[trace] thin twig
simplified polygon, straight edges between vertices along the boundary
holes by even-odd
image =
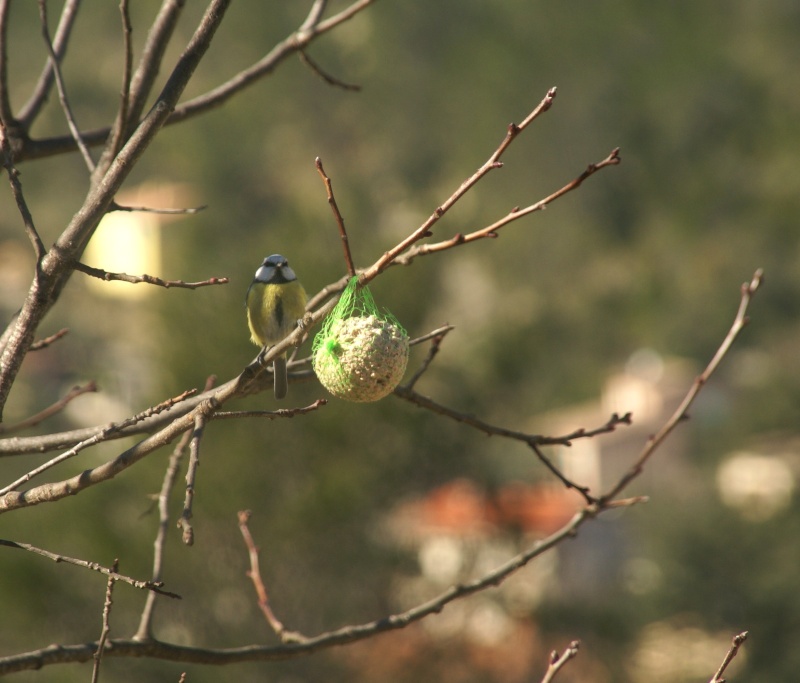
[[[315,161],[315,166],[325,185],[329,205],[333,213],[338,227],[344,253],[348,275],[352,278],[356,273],[351,254],[348,237],[343,218],[339,209],[333,192],[331,180],[324,170],[321,158],[317,157]]]
[[[21,421],[11,425],[0,424],[0,434],[6,434],[27,429],[38,424],[61,411],[73,400],[82,394],[96,392],[98,387],[94,381],[91,381],[85,385],[73,387],[65,396],[53,404],[39,412]]]
[[[124,53],[122,84],[120,94],[120,103],[115,121],[112,127],[111,139],[108,144],[109,156],[115,155],[121,148],[124,142],[130,103],[133,54],[133,49],[131,39],[132,29],[130,17],[128,0],[120,0],[119,6],[121,17]]]
[[[425,334],[410,340],[409,342],[409,346],[414,346],[439,337],[443,337],[451,331],[455,329],[455,326],[447,324],[439,328],[437,328]]]
[[[343,10],[323,21],[319,21],[318,10],[325,3],[315,2],[307,18],[298,30],[276,45],[260,60],[219,86],[204,94],[189,100],[176,107],[170,118],[170,123],[177,122],[219,106],[242,90],[275,70],[277,66],[292,54],[306,48],[316,38],[332,30],[352,18],[375,2],[375,0],[357,0]]]
[[[113,604],[112,595],[115,582],[114,576],[109,576],[106,591],[102,617],[102,627],[97,649],[94,656],[94,661],[92,677],[92,683],[98,683],[101,660],[105,649],[106,642],[110,633],[110,612]],[[112,565],[113,572],[117,572],[119,560],[115,559]]]
[[[561,655],[556,651],[552,651],[547,670],[540,683],[551,683],[557,674],[567,662],[577,656],[580,643],[576,640],[571,642]]]
[[[10,100],[8,82],[8,56],[7,49],[8,27],[8,20],[10,4],[10,0],[0,0],[0,122],[4,125],[11,125],[15,120]]]
[[[22,107],[18,116],[19,123],[25,131],[29,131],[48,98],[54,81],[54,70],[51,60],[47,59],[45,65],[29,99]],[[67,0],[64,4],[55,35],[52,43],[53,49],[59,63],[65,54],[72,29],[76,20],[81,0]]]
[[[178,594],[163,590],[163,581],[142,581],[119,573],[112,568],[108,568],[94,562],[79,559],[48,551],[26,543],[17,542],[4,539],[0,539],[0,546],[28,551],[52,560],[57,563],[69,564],[97,572],[118,581],[126,583],[136,588],[155,592],[171,598],[180,599]]]
[[[315,0],[307,16],[299,30],[302,32],[309,31],[319,24],[320,21],[328,3],[328,0]]]
[[[291,418],[297,415],[302,415],[316,410],[328,404],[328,399],[317,399],[309,406],[285,409],[278,409],[273,411],[259,410],[227,411],[220,411],[213,414],[211,418],[215,420],[220,419],[234,419],[254,417],[271,419],[284,418]]]
[[[549,436],[525,433],[496,426],[482,420],[473,415],[459,412],[418,393],[407,385],[402,385],[395,388],[394,395],[421,407],[469,426],[491,436],[497,436],[523,442],[533,450],[539,460],[568,488],[574,489],[580,493],[588,503],[596,503],[597,499],[589,493],[588,489],[568,479],[541,450],[540,446],[551,445],[569,446],[574,440],[589,438],[614,431],[618,426],[631,424],[631,413],[621,416],[613,414],[605,424],[593,429],[580,428],[568,434],[560,436]]]
[[[95,163],[87,146],[83,139],[79,128],[76,122],[66,93],[66,89],[60,69],[59,58],[55,51],[50,35],[48,26],[46,0],[39,0],[39,6],[42,34],[49,55],[61,105],[71,133],[83,157],[89,172],[93,172],[95,168]]]
[[[205,12],[148,113],[136,127],[125,145],[115,157],[98,165],[97,173],[101,178],[94,178],[85,200],[41,262],[43,276],[34,280],[14,324],[13,332],[4,338],[5,344],[0,355],[0,420],[11,390],[40,323],[56,302],[74,271],[74,265],[80,258],[85,247],[118,191],[144,152],[166,122],[207,50],[232,0],[209,0]]]
[[[478,240],[489,238],[496,238],[500,229],[513,222],[523,217],[542,210],[561,197],[577,188],[589,177],[595,173],[607,167],[619,164],[622,161],[617,147],[602,161],[589,165],[581,174],[559,189],[548,196],[524,208],[515,208],[504,217],[488,226],[466,234],[458,233],[449,239],[434,243],[414,246],[394,260],[398,265],[408,265],[416,258],[471,243]]]
[[[302,49],[298,53],[302,63],[309,67],[312,71],[328,84],[348,91],[354,91],[356,92],[361,90],[361,86],[356,84],[347,83],[325,72],[320,65],[309,57],[306,50]]]
[[[405,385],[408,389],[412,389],[417,382],[428,369],[432,362],[438,354],[441,345],[447,333],[454,329],[451,325],[432,337],[429,351],[426,357],[423,361],[418,369]],[[418,339],[413,341],[419,343]]]
[[[238,512],[238,522],[240,530],[247,548],[251,567],[247,573],[253,583],[258,599],[258,605],[267,622],[283,643],[299,643],[306,640],[305,636],[296,632],[287,631],[284,625],[275,615],[271,607],[266,587],[261,576],[258,555],[259,551],[248,528],[248,523],[252,513],[248,510]]]
[[[38,266],[45,254],[46,250],[34,224],[33,218],[25,200],[18,172],[13,162],[13,155],[8,136],[8,130],[4,121],[0,121],[0,145],[3,157],[3,166],[7,170],[10,186],[19,212],[22,218],[24,227],[33,247],[37,265],[37,276],[38,274]]]
[[[158,13],[149,30],[145,44],[142,49],[141,57],[128,89],[128,101],[127,114],[123,134],[123,138],[127,136],[141,117],[161,67],[164,56],[184,7],[184,3],[163,1]]]
[[[189,451],[190,455],[189,464],[185,478],[186,484],[183,510],[178,520],[177,525],[182,532],[182,540],[185,545],[194,545],[194,532],[191,520],[196,476],[199,465],[199,441],[204,425],[202,417],[198,414],[195,418],[195,429],[191,434]]]
[[[54,334],[33,343],[30,348],[30,351],[37,351],[46,348],[63,337],[69,332],[69,328],[63,328]]]
[[[181,462],[185,454],[192,432],[185,432],[171,454],[158,497],[159,525],[154,544],[152,582],[161,581],[163,569],[164,552],[169,526],[169,497],[174,487]],[[156,602],[156,594],[148,594],[140,619],[139,625],[134,638],[138,640],[148,640],[153,638],[152,623]]]
[[[360,282],[365,283],[370,281],[390,265],[404,252],[421,239],[430,236],[432,227],[438,222],[447,211],[451,208],[489,172],[502,166],[501,158],[503,154],[520,133],[542,114],[550,109],[556,94],[556,88],[551,88],[533,111],[518,125],[513,123],[509,125],[504,139],[483,165],[461,184],[445,202],[438,206],[426,221],[410,235],[384,254],[371,266],[360,275]]]
[[[118,204],[115,201],[110,209],[112,211],[150,213],[168,215],[185,215],[198,213],[208,208],[207,204],[196,207],[180,208],[161,208],[138,206],[126,206]]]
[[[763,270],[758,268],[749,282],[742,284],[740,304],[732,325],[722,343],[705,369],[695,380],[689,391],[668,421],[655,435],[651,436],[635,463],[608,492],[601,497],[603,502],[617,497],[626,486],[642,472],[645,464],[661,444],[681,422],[687,419],[688,412],[698,395],[721,362],[744,327],[748,324],[747,309],[753,297],[763,281]]]
[[[177,524],[182,531],[183,544],[191,546],[194,542],[194,531],[191,521],[193,514],[192,510],[197,473],[200,463],[200,442],[203,436],[206,423],[209,418],[219,406],[218,402],[211,398],[201,404],[195,413],[193,429],[189,446],[189,461],[186,476],[186,489],[183,510]]]
[[[75,444],[72,448],[28,472],[0,490],[0,496],[7,494],[40,474],[73,457],[83,450],[106,440],[112,435],[116,434],[137,423],[145,420],[154,415],[167,410],[195,392],[195,390],[190,390],[176,397],[163,402],[119,423],[113,423],[93,434],[85,440]]]
[[[324,302],[334,298],[344,290],[351,279],[349,275],[344,275],[335,282],[327,285],[309,299],[307,303],[307,310],[314,310]]]
[[[309,19],[301,27],[275,46],[260,60],[212,90],[187,101],[174,108],[165,124],[170,125],[204,113],[221,105],[241,91],[274,72],[276,68],[292,54],[303,49],[317,38],[333,30],[373,4],[376,0],[357,0],[340,12],[323,21],[315,16],[317,9],[327,4],[316,0],[309,15]],[[148,43],[143,50],[142,62],[133,77],[131,89],[132,94],[129,109],[129,131],[138,121],[158,71],[164,50],[177,20],[177,13],[183,6],[183,2],[164,2],[160,13],[148,35]],[[67,135],[37,140],[25,140],[23,155],[26,160],[65,153],[75,149],[75,141]],[[99,145],[108,140],[111,127],[83,131],[83,138],[88,144]]]
[[[115,273],[106,271],[102,269],[89,266],[80,262],[75,264],[74,268],[78,271],[93,277],[106,281],[120,281],[134,284],[145,283],[168,288],[172,287],[179,288],[195,289],[206,286],[228,284],[230,280],[226,277],[212,277],[206,280],[195,282],[187,282],[180,280],[164,280],[160,278],[146,274],[136,276],[123,273]]]
[[[746,640],[748,636],[748,631],[743,631],[737,635],[732,639],[732,643],[720,667],[715,674],[710,680],[710,683],[725,683],[726,679],[723,676],[725,671],[729,665],[736,656],[740,647]]]

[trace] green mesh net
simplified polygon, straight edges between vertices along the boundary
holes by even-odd
[[[336,306],[327,317],[314,340],[312,351],[314,369],[320,381],[330,393],[342,399],[359,402],[377,401],[392,392],[402,379],[408,361],[409,343],[407,332],[390,312],[379,310],[368,287],[359,287],[357,277],[352,277]]]

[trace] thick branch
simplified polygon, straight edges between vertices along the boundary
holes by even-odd
[[[12,385],[32,341],[36,330],[43,317],[56,301],[72,272],[72,265],[78,261],[89,239],[114,200],[114,195],[169,116],[210,43],[231,0],[212,0],[198,28],[178,62],[154,106],[117,156],[97,184],[92,187],[84,203],[67,228],[42,260],[40,276],[35,279],[0,358],[0,419]],[[98,164],[98,171],[104,167]]]

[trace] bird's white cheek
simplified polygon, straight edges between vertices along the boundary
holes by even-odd
[[[272,266],[262,266],[255,272],[255,279],[260,282],[267,282],[271,280],[275,272],[275,268]]]

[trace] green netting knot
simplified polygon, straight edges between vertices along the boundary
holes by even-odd
[[[375,401],[389,394],[401,381],[408,361],[409,343],[407,332],[390,312],[379,310],[368,287],[359,287],[357,277],[352,277],[336,306],[326,318],[320,330],[315,337],[312,349],[313,365],[318,378],[325,388],[339,398],[359,402]]]

